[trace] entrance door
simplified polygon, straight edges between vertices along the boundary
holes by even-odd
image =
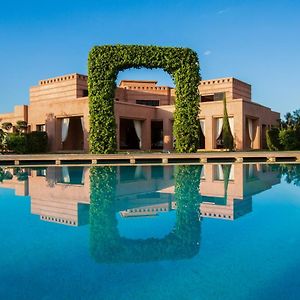
[[[62,149],[65,150],[71,150],[69,151],[78,150],[83,150],[84,141],[84,137],[82,124],[81,117],[71,117],[62,120]]]
[[[163,149],[163,121],[152,121],[151,124],[151,149]]]

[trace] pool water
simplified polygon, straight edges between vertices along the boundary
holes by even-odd
[[[300,165],[292,164],[284,165],[239,164],[214,164],[183,166],[160,166],[76,167],[18,168],[0,167],[0,234],[1,238],[0,257],[0,299],[300,299]]]

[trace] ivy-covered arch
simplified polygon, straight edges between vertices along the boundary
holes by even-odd
[[[119,72],[131,68],[139,68],[143,67],[151,69],[156,68],[160,68],[169,73],[175,83],[176,91],[176,97],[174,123],[174,128],[173,130],[176,141],[175,145],[177,152],[196,152],[199,141],[199,121],[197,120],[199,111],[199,100],[198,85],[200,80],[199,65],[197,54],[193,50],[186,48],[130,45],[107,45],[105,46],[96,46],[89,52],[88,67],[89,109],[90,113],[90,126],[89,141],[90,151],[95,154],[104,153],[113,153],[117,150],[116,131],[116,126],[114,114],[114,96],[116,85],[116,80]]]

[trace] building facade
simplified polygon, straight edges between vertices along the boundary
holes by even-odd
[[[30,88],[30,94],[29,105],[16,106],[13,113],[0,114],[0,123],[9,122],[14,124],[19,120],[27,121],[29,131],[47,131],[50,151],[88,151],[89,114],[88,99],[87,76],[78,74],[71,74],[40,81],[38,85]],[[250,85],[234,78],[222,78],[211,80],[204,80],[199,83],[199,92],[201,96],[199,119],[200,125],[200,148],[207,150],[223,149],[222,136],[223,113],[224,108],[222,99],[226,96],[230,127],[237,150],[262,149],[266,148],[266,130],[272,126],[276,126],[280,117],[279,113],[274,112],[269,108],[252,101]],[[116,89],[114,106],[117,129],[117,138],[118,150],[173,150],[174,140],[172,133],[175,107],[175,89],[167,86],[159,86],[156,81],[150,81],[122,80]]]

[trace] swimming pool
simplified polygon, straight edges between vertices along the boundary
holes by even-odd
[[[0,208],[1,212],[0,227],[1,244],[0,253],[0,299],[204,299],[299,299],[300,287],[300,175],[300,165],[292,164],[285,165],[247,164],[212,164],[185,166],[180,165],[158,166],[145,165],[102,167],[54,167],[18,168],[4,167],[0,169]]]

